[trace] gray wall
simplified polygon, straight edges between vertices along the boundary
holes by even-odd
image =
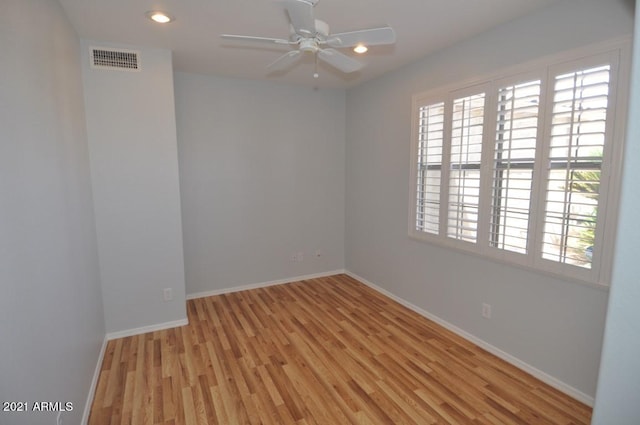
[[[177,72],[175,84],[187,291],[191,294],[265,282],[336,270],[344,267],[344,221],[345,95],[343,90],[324,90]],[[304,253],[303,262],[290,262],[291,253]],[[317,250],[323,251],[321,257],[314,256]]]
[[[184,268],[182,237],[173,80],[171,52],[163,49],[135,48],[139,54],[141,72],[95,69],[90,67],[89,47],[100,46],[115,48],[130,48],[114,44],[82,41],[82,61],[91,171],[93,190],[103,299],[107,332],[124,332],[148,326],[162,327],[186,320]],[[163,288],[172,288],[174,299],[168,303],[163,300]]]
[[[78,39],[57,2],[49,1],[3,0],[0,4],[0,180],[0,277],[2,292],[0,300],[0,401],[48,401],[73,402],[74,411],[63,414],[65,424],[79,424],[105,332],[100,291],[81,77]],[[11,425],[55,424],[56,413],[27,413],[13,414],[0,412],[0,423]]]
[[[637,187],[640,174],[640,29],[636,25],[634,43],[634,57],[627,140],[623,177],[622,200],[612,286],[609,301],[598,387],[593,418],[593,425],[635,425],[640,423],[640,361],[640,262],[640,223],[637,218],[640,207],[640,192]],[[640,9],[636,9],[636,21],[640,20]]]
[[[633,14],[627,2],[567,0],[430,56],[419,62],[347,91],[347,151],[346,264],[347,269],[582,392],[589,400],[595,393],[608,293],[604,290],[507,266],[409,239],[407,229],[408,212],[411,114],[411,95],[443,85],[475,77],[549,54],[632,33]],[[484,301],[494,306],[492,320],[481,320],[481,306]]]

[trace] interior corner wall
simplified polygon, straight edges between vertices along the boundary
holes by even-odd
[[[544,56],[631,34],[633,29],[632,1],[565,0],[429,56],[418,62],[349,90],[347,94],[347,136],[346,269],[360,276],[548,375],[592,401],[595,393],[608,293],[604,290],[497,263],[413,240],[408,237],[411,112],[411,95],[477,77]],[[482,303],[492,304],[492,320],[481,319]]]
[[[330,90],[184,73],[176,73],[175,85],[187,292],[192,295],[218,291],[344,269],[345,90]],[[292,261],[292,254],[302,253],[301,261]]]
[[[184,270],[172,64],[171,52],[163,49],[143,48],[82,40],[82,68],[86,108],[89,149],[95,211],[100,269],[107,333],[124,333],[141,328],[170,326],[186,320]],[[91,68],[89,51],[91,47],[102,47],[134,50],[139,52],[140,71],[129,71]],[[165,302],[163,296],[164,288],[172,288],[173,300]]]
[[[635,425],[640,423],[640,405],[637,398],[640,393],[640,320],[640,287],[639,283],[640,269],[640,227],[637,214],[640,209],[640,192],[637,187],[640,174],[640,29],[636,24],[634,42],[634,60],[631,85],[627,140],[623,170],[622,200],[621,211],[618,223],[618,234],[611,291],[609,302],[596,400],[592,421],[593,425]],[[636,23],[640,18],[640,9],[636,9]]]
[[[47,0],[3,0],[0,4],[0,211],[0,279],[2,291],[0,298],[0,401],[28,402],[28,412],[0,412],[0,423],[14,425],[49,425],[55,423],[57,412],[33,412],[33,401],[71,402],[73,410],[61,414],[65,424],[80,424],[81,419],[105,334],[99,275],[80,64],[79,40],[58,2]]]

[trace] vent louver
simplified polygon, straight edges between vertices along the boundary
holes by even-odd
[[[115,70],[132,71],[140,71],[139,56],[139,52],[119,49],[97,48],[91,48],[91,64],[94,68]]]

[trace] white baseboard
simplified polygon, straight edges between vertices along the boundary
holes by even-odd
[[[361,277],[347,270],[344,273],[388,297],[428,319],[433,321],[451,331],[522,370],[530,374],[543,382],[577,400],[591,407],[594,405],[594,397],[588,395],[552,376],[534,367],[512,355],[492,345],[477,337],[409,302]]]
[[[188,318],[184,318],[179,320],[157,324],[142,327],[126,330],[109,333],[107,333],[106,338],[107,340],[111,340],[120,338],[142,334],[176,327],[188,325]]]
[[[90,386],[89,391],[85,405],[83,414],[81,422],[82,425],[87,425],[98,382],[107,345],[108,340],[105,334],[99,355],[96,366]]]
[[[313,274],[299,276],[283,279],[264,282],[231,287],[216,290],[200,292],[185,295],[187,300],[236,292],[253,289],[261,288],[283,284],[295,282],[303,280],[313,279],[346,273],[345,269],[340,269],[331,271]]]

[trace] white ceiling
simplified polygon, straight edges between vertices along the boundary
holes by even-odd
[[[373,78],[500,24],[560,0],[320,0],[315,7],[315,17],[328,23],[333,33],[390,25],[398,35],[394,46],[374,46],[364,55],[357,55],[348,49],[342,50],[367,64],[363,70],[353,74],[342,74],[327,66],[320,66],[318,80],[313,78],[313,61],[310,56],[284,74],[270,75],[266,66],[288,50],[288,46],[265,45],[223,40],[218,35],[225,33],[281,38],[288,38],[288,20],[283,3],[277,0],[59,0],[80,37],[95,40],[169,49],[173,51],[174,69],[179,71],[275,81],[319,87],[348,87]],[[155,24],[144,17],[148,10],[164,10],[175,17],[175,21],[166,25]]]

